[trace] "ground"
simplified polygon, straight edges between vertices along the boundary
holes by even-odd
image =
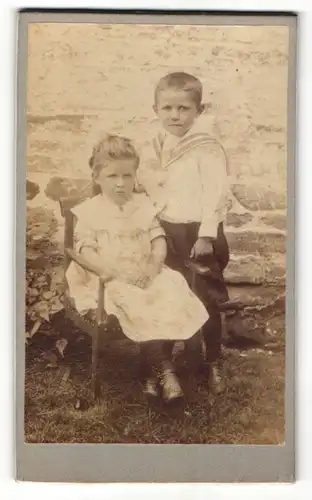
[[[98,404],[93,405],[90,381],[90,365],[91,353],[89,340],[69,323],[65,324],[63,319],[54,322],[48,329],[62,327],[69,341],[64,358],[53,368],[47,368],[47,353],[55,341],[51,332],[38,332],[32,346],[27,349],[25,392],[25,427],[26,441],[34,443],[202,443],[229,444],[281,444],[284,440],[284,314],[278,312],[267,321],[269,334],[268,343],[262,348],[234,348],[224,347],[224,366],[227,379],[226,392],[218,397],[210,398],[205,376],[194,377],[187,369],[185,357],[180,353],[177,358],[177,365],[185,393],[185,405],[172,409],[160,404],[152,407],[147,404],[137,377],[138,359],[136,350],[126,342],[117,342],[101,354],[102,397]]]

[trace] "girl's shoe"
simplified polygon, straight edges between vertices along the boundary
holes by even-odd
[[[158,382],[156,378],[147,378],[144,384],[143,392],[147,397],[151,397],[154,398],[158,397]]]
[[[184,395],[178,379],[176,375],[172,370],[168,369],[169,370],[164,370],[161,376],[162,394],[163,398],[166,402],[170,402],[179,399],[183,398]]]

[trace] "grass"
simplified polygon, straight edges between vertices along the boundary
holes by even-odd
[[[205,376],[195,378],[188,370],[186,361],[181,353],[177,360],[177,367],[185,393],[185,405],[174,408],[169,408],[160,403],[152,407],[147,404],[137,376],[138,360],[136,349],[128,342],[117,342],[101,354],[101,366],[102,396],[99,404],[93,405],[90,378],[90,341],[78,331],[66,326],[66,334],[74,335],[69,342],[64,358],[55,369],[47,369],[40,352],[54,342],[53,335],[48,337],[39,332],[36,342],[27,350],[25,393],[25,440],[30,443],[160,443],[269,444],[279,444],[284,442],[284,316],[275,316],[269,320],[270,329],[274,332],[273,345],[274,351],[267,348],[243,350],[224,348],[224,367],[227,379],[225,394],[212,398],[209,393]]]

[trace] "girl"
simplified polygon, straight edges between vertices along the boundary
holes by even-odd
[[[84,202],[72,209],[77,219],[76,234],[76,250],[99,269],[101,274],[110,280],[105,287],[105,300],[106,312],[117,317],[125,335],[135,342],[139,342],[145,381],[144,392],[151,396],[157,396],[159,373],[164,401],[170,401],[183,396],[181,387],[170,360],[170,354],[166,353],[166,341],[182,340],[191,338],[209,318],[205,308],[190,289],[184,277],[164,265],[166,254],[166,242],[163,231],[156,218],[156,210],[145,194],[134,193],[134,188],[139,159],[134,147],[128,139],[112,135],[106,135],[94,148],[90,163],[93,178],[100,188],[100,194]],[[77,310],[82,314],[96,308],[97,294],[97,278],[72,262],[67,271],[67,278],[70,294],[74,299]]]

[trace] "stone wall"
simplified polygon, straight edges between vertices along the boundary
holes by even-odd
[[[233,195],[232,203],[226,226],[232,256],[226,275],[229,282],[254,284],[283,282],[285,270],[286,202],[286,127],[288,31],[286,27],[173,27],[151,26],[56,25],[35,24],[30,27],[28,82],[28,134],[27,173],[28,179],[38,184],[40,191],[28,205],[53,209],[59,224],[55,239],[61,246],[63,227],[57,201],[60,195],[73,191],[88,182],[89,174],[87,163],[94,140],[102,129],[120,132],[132,138],[139,147],[144,143],[147,128],[153,117],[152,106],[154,85],[159,77],[171,70],[184,70],[201,77],[205,91],[204,99],[210,106],[214,131],[223,143],[228,153]]]

